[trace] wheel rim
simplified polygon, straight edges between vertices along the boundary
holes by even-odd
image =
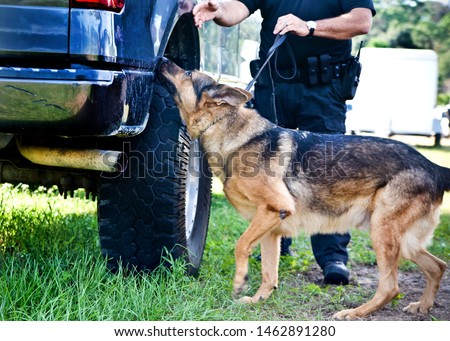
[[[185,227],[186,239],[189,240],[194,230],[195,221],[197,209],[198,201],[201,172],[200,146],[198,139],[190,142],[189,159],[187,172],[186,179],[186,190],[185,213],[186,217],[185,222]]]

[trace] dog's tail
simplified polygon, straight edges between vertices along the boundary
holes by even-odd
[[[444,191],[450,191],[450,168],[439,166],[439,172],[441,180],[441,186],[443,187]]]

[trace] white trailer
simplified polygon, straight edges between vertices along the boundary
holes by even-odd
[[[411,49],[376,48],[362,48],[361,53],[362,72],[358,90],[354,99],[348,103],[349,111],[347,115],[347,130],[355,133],[366,132],[373,133],[380,136],[401,135],[416,135],[433,136],[448,135],[448,120],[443,120],[441,110],[436,110],[436,103],[438,87],[438,56],[433,50]]]

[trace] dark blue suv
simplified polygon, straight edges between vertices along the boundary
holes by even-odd
[[[186,69],[200,68],[200,38],[190,13],[195,0],[0,0],[0,182],[57,186],[64,195],[82,187],[88,195],[97,198],[99,234],[102,251],[113,269],[120,263],[138,269],[151,269],[160,264],[161,255],[166,249],[176,257],[184,256],[190,264],[189,272],[194,273],[198,270],[204,248],[209,215],[211,180],[198,143],[190,140],[179,117],[178,111],[164,89],[155,80],[155,67],[162,56],[167,57]]]

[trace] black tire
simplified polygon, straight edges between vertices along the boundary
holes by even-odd
[[[184,257],[188,264],[188,274],[194,274],[198,272],[203,254],[208,225],[211,199],[211,178],[206,160],[202,156],[198,142],[191,142],[173,100],[161,85],[155,84],[148,125],[142,134],[124,141],[122,145],[128,160],[128,166],[124,173],[114,176],[101,176],[99,180],[98,197],[98,220],[100,241],[102,252],[108,259],[108,266],[114,270],[121,264],[126,267],[141,270],[151,270],[160,265],[165,252],[169,252],[174,258]]]

